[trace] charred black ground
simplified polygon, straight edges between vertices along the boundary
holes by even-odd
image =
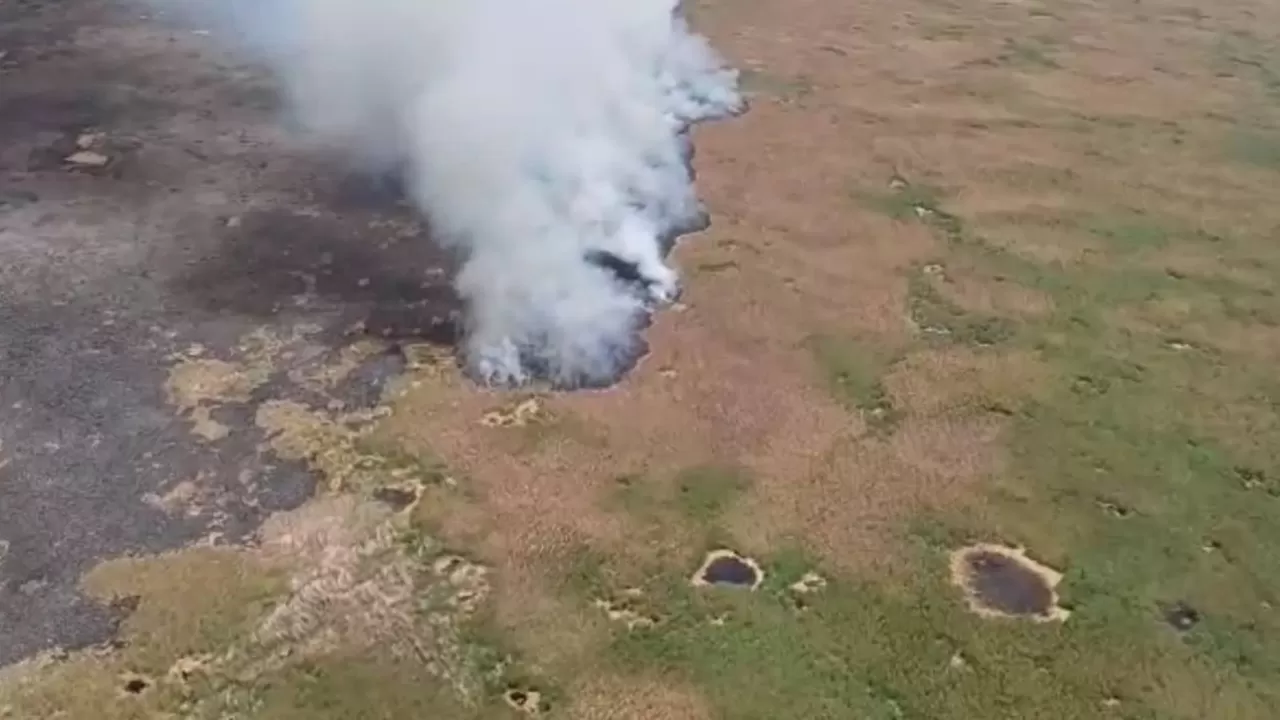
[[[249,538],[269,513],[298,506],[312,496],[315,480],[306,468],[261,450],[262,432],[252,424],[257,405],[270,397],[314,401],[282,368],[246,404],[226,406],[216,420],[230,428],[228,438],[210,443],[192,435],[190,424],[168,401],[164,388],[175,355],[198,345],[209,358],[231,357],[243,336],[261,331],[288,335],[301,326],[317,328],[307,339],[333,354],[363,336],[455,346],[460,336],[460,303],[450,284],[457,262],[431,242],[429,229],[406,200],[402,174],[353,172],[336,160],[303,153],[285,143],[276,85],[265,73],[220,50],[216,38],[154,25],[108,0],[69,0],[59,3],[0,3],[0,282],[0,543],[8,548],[0,568],[0,667],[47,649],[109,644],[130,607],[97,605],[80,594],[81,575],[102,561],[128,554],[161,553],[216,534],[227,543]],[[406,363],[393,348],[357,369],[337,392],[349,408],[371,405]],[[169,515],[147,501],[196,476],[223,500],[217,514]],[[89,134],[106,161],[101,167],[77,166],[66,159]],[[648,317],[636,319],[637,346],[618,349],[628,371],[642,357]],[[659,242],[672,247],[679,236],[706,228],[706,217],[691,226],[669,228]],[[388,494],[383,501],[400,506],[408,497]],[[692,142],[683,138],[686,159],[692,161]]]
[[[213,535],[231,543],[250,537],[269,513],[298,506],[313,495],[315,480],[305,467],[262,450],[263,434],[252,422],[259,403],[273,396],[312,404],[308,391],[291,383],[287,363],[246,403],[228,405],[217,418],[231,433],[216,443],[197,438],[164,394],[173,355],[198,345],[209,358],[233,357],[242,336],[259,331],[288,336],[301,326],[315,327],[308,350],[334,354],[365,334],[453,343],[457,302],[449,283],[450,261],[430,242],[393,182],[370,183],[325,160],[285,147],[270,80],[218,53],[211,38],[154,27],[109,0],[68,0],[58,3],[0,3],[0,227],[0,544],[9,548],[0,566],[0,667],[48,649],[109,645],[131,604],[98,605],[80,593],[81,575],[105,559],[164,552]],[[404,357],[391,350],[357,369],[337,394],[349,408],[370,406],[404,365]],[[203,489],[220,499],[216,512],[168,513],[148,501],[197,476]],[[101,171],[84,171],[65,161],[83,135],[102,136],[95,148],[109,159]]]

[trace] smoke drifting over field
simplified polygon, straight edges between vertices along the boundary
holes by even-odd
[[[202,20],[233,28],[246,47],[270,65],[284,83],[294,118],[325,141],[352,150],[352,160],[373,171],[403,171],[412,197],[429,221],[437,241],[460,251],[465,260],[455,284],[467,307],[463,360],[468,373],[480,382],[508,386],[542,378],[562,387],[599,386],[615,381],[645,350],[640,332],[653,309],[676,298],[680,283],[663,258],[675,236],[705,227],[705,216],[692,188],[689,125],[743,111],[736,72],[725,69],[705,40],[690,31],[673,0],[170,0],[150,1],[195,12]]]

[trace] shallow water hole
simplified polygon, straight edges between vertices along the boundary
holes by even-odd
[[[396,511],[404,510],[414,503],[417,499],[417,494],[411,490],[395,487],[383,487],[374,491],[373,498]]]
[[[1023,550],[996,545],[980,544],[954,551],[951,561],[952,582],[965,592],[970,609],[981,616],[1028,619],[1039,622],[1065,620],[1070,614],[1068,610],[1059,606],[1056,588],[1062,577],[1060,573],[1027,557]]]
[[[147,679],[141,676],[133,675],[122,678],[121,689],[125,695],[141,695],[150,688],[152,683]]]
[[[1005,613],[1017,615],[1045,614],[1052,603],[1052,591],[1040,576],[1009,557],[996,553],[974,555],[969,561],[974,580],[975,591],[989,605]]]
[[[1198,610],[1183,602],[1177,602],[1165,608],[1163,614],[1165,622],[1180,632],[1187,632],[1194,628],[1202,619],[1201,615]]]
[[[710,586],[740,588],[751,590],[757,589],[764,579],[764,572],[756,561],[729,550],[717,550],[709,553],[701,566],[695,573],[691,581],[693,585],[703,587]]]
[[[539,716],[549,712],[550,706],[540,692],[531,689],[509,688],[504,694],[504,699],[508,706],[521,713],[532,716]]]

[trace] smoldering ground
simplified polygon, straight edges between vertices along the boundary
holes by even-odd
[[[609,385],[633,366],[646,349],[642,333],[652,312],[679,296],[679,279],[664,259],[676,236],[705,228],[708,219],[694,193],[690,125],[744,111],[736,77],[704,39],[691,31],[674,0],[149,0],[169,15],[210,25],[276,74],[286,94],[290,119],[322,145],[343,149],[350,161],[373,176],[395,172],[432,227],[434,239],[461,256],[456,288],[466,306],[461,357],[468,375],[487,385],[516,385],[542,379],[562,388]]]

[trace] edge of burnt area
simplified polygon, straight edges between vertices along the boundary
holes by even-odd
[[[597,391],[615,387],[626,379],[649,354],[650,348],[645,332],[653,323],[654,316],[665,308],[647,306],[634,318],[633,337],[629,347],[619,351],[618,371],[612,376],[604,378],[580,377],[567,380],[549,380],[547,368],[531,353],[522,353],[521,362],[534,378],[526,383],[492,383],[476,377],[468,370],[461,348],[467,335],[465,309],[458,315],[454,326],[455,360],[462,373],[478,387],[497,390],[512,390],[523,387],[540,387],[553,392]],[[584,254],[583,261],[608,271],[621,286],[631,292],[643,295],[645,287],[635,264],[606,251],[597,250]],[[733,119],[746,114],[750,109],[749,99],[742,95],[739,109],[735,112],[720,113],[686,125],[676,131],[675,138],[680,145],[684,170],[690,184],[696,188],[695,144],[691,133],[696,125]],[[708,230],[712,224],[712,215],[700,202],[698,215],[683,224],[678,223],[662,228],[656,240],[663,258],[667,259],[684,237]]]

